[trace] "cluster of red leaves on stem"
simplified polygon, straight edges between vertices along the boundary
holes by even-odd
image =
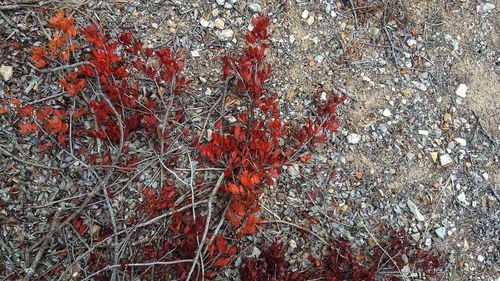
[[[267,40],[269,36],[267,29],[270,22],[268,18],[258,14],[251,19],[252,31],[244,37],[248,45],[243,55],[239,57],[231,55],[223,57],[223,78],[234,82],[236,99],[246,100],[246,105],[243,109],[233,108],[230,113],[237,122],[231,122],[224,119],[215,125],[215,131],[210,142],[200,147],[202,154],[213,163],[224,167],[227,180],[222,190],[231,195],[231,205],[225,217],[237,231],[239,237],[255,233],[255,225],[260,221],[256,214],[259,210],[257,199],[262,190],[263,184],[273,185],[275,180],[281,173],[282,166],[293,162],[295,155],[308,145],[325,141],[327,131],[334,132],[338,127],[338,123],[335,117],[336,106],[342,103],[346,98],[332,93],[327,102],[319,106],[319,111],[323,117],[312,120],[304,118],[302,124],[293,124],[284,122],[280,115],[277,94],[269,94],[262,85],[270,78],[271,70],[271,65],[265,62],[265,54],[269,44]]]

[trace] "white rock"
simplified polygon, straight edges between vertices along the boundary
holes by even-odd
[[[304,10],[301,15],[301,16],[303,19],[307,19],[309,15],[309,11],[308,10]]]
[[[4,81],[8,81],[12,78],[13,74],[13,67],[11,66],[2,65],[0,68],[0,74],[3,78]]]
[[[479,262],[483,262],[485,259],[486,258],[482,255],[478,255],[477,258],[477,259]]]
[[[205,92],[206,97],[207,96],[210,96],[212,94],[212,90],[209,88],[207,88]]]
[[[154,29],[158,29],[159,26],[158,23],[152,23],[152,25],[151,25]]]
[[[210,22],[205,19],[206,18],[201,18],[199,22],[202,27],[206,27],[205,28],[209,26]]]
[[[291,248],[293,249],[297,248],[297,244],[296,241],[292,240],[289,241],[290,247]]]
[[[330,13],[330,15],[332,18],[336,18],[337,17],[337,13],[336,12],[332,10]]]
[[[253,13],[258,13],[262,11],[261,6],[257,3],[250,3],[249,2],[248,7]]]
[[[316,62],[319,64],[321,64],[324,60],[324,56],[322,55],[317,55],[315,58]]]
[[[459,201],[463,203],[467,203],[466,198],[466,196],[464,192],[462,192],[455,198]]]
[[[450,165],[454,162],[453,161],[449,154],[443,154],[441,155],[440,156],[440,163],[442,167],[445,167]]]
[[[298,167],[296,167],[293,165],[291,166],[289,166],[287,170],[288,175],[293,179],[298,178],[300,176],[300,172],[298,171]]]
[[[458,95],[460,97],[464,98],[466,97],[466,93],[468,89],[468,87],[464,84],[460,84],[456,90],[456,95]]]
[[[479,13],[488,13],[495,9],[495,5],[490,3],[484,3],[482,4],[481,4],[476,7],[476,11]]]
[[[417,41],[416,40],[412,38],[412,39],[407,40],[406,42],[409,47],[411,47],[417,44]]]
[[[347,140],[349,144],[358,144],[361,140],[361,136],[357,134],[353,133],[347,136]]]
[[[217,4],[222,6],[223,5],[225,4],[225,0],[216,0],[216,2]]]
[[[427,130],[419,130],[418,132],[420,135],[429,136],[429,131]]]
[[[409,198],[407,201],[407,205],[410,211],[413,215],[417,221],[421,221],[421,222],[425,221],[425,219],[424,215],[421,214],[414,202],[412,202]]]
[[[190,52],[192,57],[200,57],[199,51],[198,50],[194,50]]]
[[[228,41],[232,39],[233,38],[234,32],[230,29],[224,29],[226,30],[218,31],[217,30],[216,34],[220,40],[224,41]]]
[[[224,8],[227,9],[232,9],[233,7],[233,5],[231,3],[227,2],[224,4]]]
[[[390,110],[386,108],[386,109],[383,110],[382,115],[386,117],[390,117],[392,114]]]
[[[289,38],[290,45],[291,43],[292,45],[295,41],[296,40],[294,35],[290,35]]]
[[[313,24],[315,20],[314,16],[311,15],[306,21],[308,25],[312,25]]]
[[[219,29],[224,29],[225,23],[223,19],[219,18],[218,18],[214,20],[215,27]]]
[[[446,228],[444,227],[440,227],[436,229],[435,232],[438,237],[443,238],[444,238],[444,237],[446,234]]]
[[[457,137],[453,139],[455,140],[454,141],[460,145],[461,146],[466,146],[466,142],[467,143],[465,139]]]
[[[327,100],[327,96],[326,92],[322,91],[324,92],[321,92],[320,99],[322,101],[326,101]]]

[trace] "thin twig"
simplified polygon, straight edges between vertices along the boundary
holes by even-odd
[[[58,229],[56,226],[58,224],[61,211],[61,209],[58,209],[55,214],[49,230],[46,234],[42,240],[43,242],[30,267],[27,272],[27,277],[31,276],[35,273],[36,269],[40,262],[46,250],[48,244],[51,239],[50,239]]]
[[[405,281],[406,279],[407,281],[406,275],[404,275],[396,262],[390,254],[380,245],[378,241],[370,231],[364,224],[363,227],[365,230],[370,236],[376,244],[382,251],[384,254],[388,256],[388,257],[397,269]]]
[[[204,251],[203,252],[203,256],[205,256],[208,251],[208,250],[215,239],[223,224],[225,220],[225,216],[231,204],[231,200],[230,199],[221,215],[221,218],[217,226],[207,244]]]
[[[212,191],[208,200],[208,212],[205,225],[205,229],[201,240],[195,255],[193,264],[192,265],[187,277],[186,280],[190,280],[191,277],[198,262],[199,257],[200,259],[201,252],[203,248],[204,242],[208,234],[210,222],[212,214],[212,208],[213,200],[216,196],[217,192],[223,181],[225,176],[224,172],[223,171],[220,175],[216,184]]]
[[[309,233],[317,238],[323,243],[327,245],[331,245],[319,235],[311,230],[308,229],[294,223],[285,221],[283,220],[264,220],[259,222],[261,224],[268,224],[277,223],[286,224],[302,230]]]

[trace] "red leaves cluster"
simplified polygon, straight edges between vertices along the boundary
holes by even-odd
[[[319,107],[318,111],[322,116],[314,120],[305,120],[303,125],[299,125],[293,130],[289,129],[290,125],[282,121],[278,105],[278,95],[266,93],[262,85],[270,78],[271,66],[265,63],[265,52],[269,45],[266,39],[270,36],[267,31],[270,19],[259,14],[252,18],[253,29],[245,38],[249,46],[245,49],[245,53],[240,58],[230,55],[222,58],[223,68],[223,79],[235,79],[237,97],[247,101],[246,109],[242,110],[232,109],[232,117],[237,121],[233,123],[223,121],[218,125],[219,129],[212,134],[212,138],[210,142],[199,147],[202,155],[215,164],[224,167],[226,176],[230,179],[223,188],[232,198],[230,207],[225,217],[237,231],[239,237],[255,233],[255,226],[259,219],[256,214],[259,210],[257,198],[262,191],[262,184],[274,184],[274,180],[280,175],[282,166],[296,160],[290,158],[296,153],[303,149],[305,144],[326,141],[325,131],[334,132],[338,127],[338,123],[335,117],[336,106],[344,101],[346,97],[340,97],[332,93],[329,100]]]
[[[142,191],[145,196],[144,202],[139,209],[139,211],[147,215],[147,217],[151,218],[155,216],[160,212],[166,209],[173,207],[178,194],[178,192],[173,185],[173,181],[166,181],[166,186],[160,189],[157,196],[157,191],[154,189],[146,187]]]
[[[81,90],[87,86],[87,81],[88,80],[84,79],[77,78],[79,72],[71,71],[65,74],[65,80],[59,80],[58,83],[62,86],[64,87],[68,94],[72,96],[76,96]]]
[[[77,32],[74,26],[74,17],[65,17],[64,11],[58,10],[55,16],[49,19],[48,23],[49,27],[55,28],[58,32],[53,34],[53,38],[48,41],[48,50],[44,47],[36,47],[32,49],[32,59],[38,68],[43,68],[47,64],[46,59],[47,57],[56,58],[59,52],[59,58],[63,61],[69,61],[70,55],[70,51],[75,52],[76,48],[76,44],[70,40],[76,36]]]

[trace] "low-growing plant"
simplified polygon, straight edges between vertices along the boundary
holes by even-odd
[[[188,98],[186,90],[192,81],[183,75],[184,50],[147,48],[128,31],[113,38],[97,23],[76,29],[73,18],[60,11],[47,22],[54,32],[47,44],[32,49],[32,60],[37,71],[45,73],[65,72],[57,83],[65,92],[65,103],[56,107],[37,104],[16,105],[19,118],[19,133],[24,136],[37,135],[40,142],[38,148],[48,153],[57,147],[72,151],[76,138],[94,141],[104,148],[91,151],[85,147],[75,150],[73,156],[84,160],[89,167],[104,166],[114,173],[123,173],[133,178],[143,156],[130,153],[126,143],[133,136],[151,144],[157,154],[161,154],[161,169],[167,171],[179,166],[179,155],[164,155],[169,145],[181,143],[189,147],[194,159],[203,165],[222,171],[216,184],[205,173],[192,174],[192,194],[188,197],[177,184],[177,178],[169,173],[160,179],[160,187],[142,186],[137,191],[143,201],[135,216],[122,223],[132,230],[120,229],[113,223],[100,222],[103,227],[94,228],[79,215],[65,217],[82,238],[104,243],[111,240],[116,250],[97,248],[85,254],[85,268],[95,280],[115,279],[117,270],[128,276],[137,275],[144,279],[213,279],[222,267],[232,267],[237,256],[242,254],[241,237],[255,234],[260,220],[259,199],[265,192],[267,186],[275,185],[285,166],[308,161],[316,147],[327,140],[327,135],[336,131],[339,126],[335,111],[348,97],[320,89],[316,95],[316,116],[286,122],[280,113],[279,94],[267,91],[265,84],[271,79],[272,67],[266,60],[266,51],[270,46],[268,28],[271,20],[260,13],[251,18],[251,31],[244,36],[246,46],[240,54],[232,54],[221,57],[220,98],[222,102],[221,117],[210,125],[209,140],[205,140],[206,130],[197,131],[187,125],[182,100]],[[310,278],[325,278],[329,280],[376,280],[380,262],[397,269],[403,266],[401,255],[408,254],[409,247],[398,232],[394,232],[386,253],[376,249],[366,262],[351,254],[350,243],[345,240],[338,241],[324,261],[313,261],[315,266],[304,272],[292,272],[289,268],[283,244],[274,243],[262,252],[262,258],[246,258],[238,269],[242,280],[306,280]],[[125,258],[119,241],[129,240],[136,230],[157,225],[159,233]],[[436,256],[419,251],[413,262],[421,264],[427,274],[432,275],[441,262]],[[107,201],[114,196],[113,190],[103,189]],[[109,206],[112,218],[117,210]],[[61,268],[57,268],[52,274],[61,274]],[[141,263],[155,266],[131,266]],[[214,201],[221,204],[214,208]],[[160,217],[164,225],[159,227]]]

